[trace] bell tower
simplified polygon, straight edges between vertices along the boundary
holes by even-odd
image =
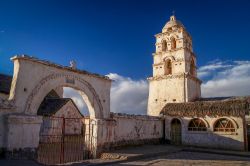
[[[153,77],[148,78],[149,84],[149,90],[148,107],[147,114],[154,116],[159,116],[162,109],[167,103],[172,103],[189,102],[194,100],[200,98],[201,94],[200,86],[202,82],[197,78],[196,57],[193,52],[192,43],[192,39],[190,35],[186,30],[182,23],[178,21],[174,15],[173,15],[163,28],[161,33],[155,35],[156,39],[156,50],[153,54]]]

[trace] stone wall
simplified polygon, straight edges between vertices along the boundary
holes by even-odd
[[[121,114],[111,113],[111,117],[109,120],[103,121],[102,121],[101,125],[98,125],[99,134],[101,138],[98,138],[98,146],[101,146],[105,148],[113,148],[123,146],[143,144],[159,143],[159,142],[163,137],[163,133],[164,133],[163,129],[164,125],[163,126],[163,121],[161,118],[143,115],[133,115]]]
[[[176,117],[176,118],[180,120],[182,129],[181,134],[182,144],[185,145],[210,148],[215,148],[233,150],[245,150],[244,133],[244,126],[243,119],[239,117],[211,117],[207,116],[203,118],[198,118],[205,122],[207,129],[207,131],[189,131],[188,128],[189,122],[194,118],[188,117]],[[230,120],[233,124],[235,128],[235,132],[215,132],[214,129],[214,125],[216,121],[221,118],[225,118]],[[173,117],[167,116],[165,122],[165,137],[166,139],[171,141],[171,122],[175,117]]]

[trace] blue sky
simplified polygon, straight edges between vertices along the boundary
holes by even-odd
[[[204,81],[201,87],[202,97],[235,96],[243,96],[250,95],[250,32],[250,0],[180,0],[176,1],[162,0],[42,0],[0,0],[0,73],[12,74],[13,69],[12,62],[8,59],[17,54],[25,54],[64,65],[69,65],[69,60],[76,60],[78,68],[92,72],[107,75],[114,80],[111,90],[111,111],[134,114],[146,114],[148,91],[148,83],[146,78],[152,75],[152,54],[155,50],[155,40],[154,35],[160,32],[174,10],[177,19],[181,21],[192,36],[194,49],[197,56],[198,68],[198,76]],[[69,89],[65,91],[65,97],[71,97],[83,112],[86,108],[82,99],[76,92]]]
[[[16,54],[26,54],[68,66],[70,60],[75,59],[78,64],[78,68],[102,74],[115,73],[135,79],[144,79],[152,74],[151,66],[155,40],[153,35],[160,32],[174,9],[178,20],[179,18],[193,37],[194,50],[197,55],[198,61],[198,65],[202,66],[215,59],[226,60],[249,60],[250,50],[249,34],[250,24],[250,1],[244,0],[231,1],[223,0],[218,1],[216,0],[203,1],[195,0],[186,1],[148,0],[94,0],[45,0],[41,1],[37,0],[15,0],[0,0],[0,72],[11,74],[13,69],[12,64],[8,59]]]

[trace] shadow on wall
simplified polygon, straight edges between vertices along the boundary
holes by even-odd
[[[186,135],[187,138],[183,140],[183,145],[187,145],[197,147],[212,148],[217,149],[234,150],[245,151],[244,142],[239,141],[232,138],[226,137],[229,135],[221,135],[214,133],[209,133],[195,134],[197,133],[191,134],[191,133]]]
[[[171,123],[174,118],[170,119],[167,120],[165,125],[166,129],[166,136],[165,138],[171,142],[169,143],[175,144],[176,140],[172,140],[179,136],[174,136],[170,134],[176,134],[176,133],[181,135],[181,144],[190,146],[199,147],[213,148],[220,149],[234,150],[238,150],[242,151],[247,149],[246,148],[244,144],[244,138],[243,130],[240,128],[236,128],[235,126],[235,132],[217,132],[213,131],[213,127],[211,126],[206,126],[206,131],[192,131],[188,130],[188,125],[190,121],[191,120],[177,118],[175,119],[180,119],[181,125],[181,133],[170,131],[176,128],[171,127]]]

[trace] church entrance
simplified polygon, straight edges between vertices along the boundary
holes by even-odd
[[[171,138],[171,144],[177,145],[181,145],[182,141],[182,132],[181,123],[179,119],[173,119],[171,123],[171,134],[170,132]]]

